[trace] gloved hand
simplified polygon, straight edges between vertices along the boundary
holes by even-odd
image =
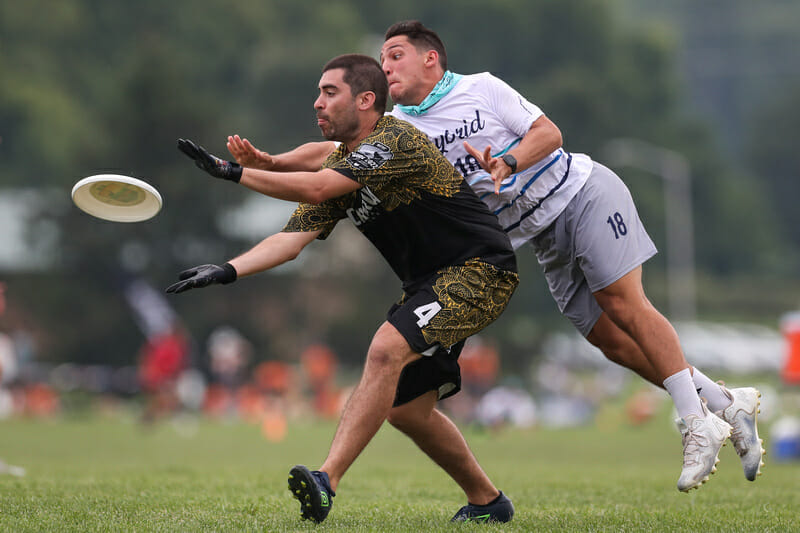
[[[201,288],[213,284],[230,284],[237,280],[237,273],[234,267],[230,263],[226,263],[220,266],[211,264],[201,265],[182,271],[179,275],[180,281],[170,286],[166,290],[167,293],[180,293],[195,288]]]
[[[221,159],[211,154],[203,148],[192,141],[187,139],[178,139],[178,147],[182,152],[195,161],[195,164],[200,168],[215,177],[239,183],[242,173],[242,167],[237,163]]]

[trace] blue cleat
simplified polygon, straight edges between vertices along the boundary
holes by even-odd
[[[485,505],[477,505],[469,504],[461,508],[451,520],[451,522],[466,522],[487,523],[508,522],[512,520],[514,513],[514,508],[512,502],[501,491],[498,497],[491,502]]]
[[[304,465],[297,465],[290,470],[288,481],[288,487],[292,494],[301,504],[301,518],[311,520],[317,523],[321,523],[327,517],[333,504],[332,498],[336,495],[330,487],[329,477],[326,472],[316,471],[309,471]]]

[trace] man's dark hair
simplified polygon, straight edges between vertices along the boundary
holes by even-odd
[[[344,69],[343,81],[350,87],[351,93],[354,97],[360,93],[369,91],[375,93],[374,109],[383,114],[386,110],[388,90],[388,83],[380,65],[374,58],[360,54],[344,54],[331,59],[322,69],[322,73],[335,69]]]
[[[438,53],[439,59],[439,63],[443,70],[447,70],[447,56],[444,44],[436,32],[426,27],[420,22],[416,20],[409,20],[396,23],[389,28],[385,34],[385,40],[401,35],[405,35],[413,46],[420,52],[425,52],[429,50],[434,50]]]

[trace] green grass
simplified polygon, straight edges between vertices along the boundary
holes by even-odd
[[[718,473],[698,491],[683,495],[674,488],[680,470],[680,438],[664,416],[639,429],[627,426],[615,415],[601,417],[600,428],[488,432],[468,429],[465,434],[490,477],[513,499],[517,511],[513,523],[493,526],[453,525],[447,521],[465,501],[458,487],[397,432],[385,426],[342,481],[331,516],[320,526],[299,520],[299,508],[286,489],[286,473],[296,462],[318,467],[326,452],[335,427],[329,423],[292,425],[287,439],[280,443],[268,443],[254,425],[204,421],[180,425],[165,423],[144,429],[129,416],[41,421],[12,420],[0,422],[0,458],[28,469],[25,477],[0,476],[0,531],[486,531],[799,531],[800,523],[800,463],[767,463],[763,475],[754,484],[746,481],[730,444],[723,449]]]

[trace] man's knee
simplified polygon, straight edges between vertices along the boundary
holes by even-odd
[[[411,348],[405,339],[394,326],[386,321],[378,330],[374,336],[368,350],[367,357],[367,364],[377,368],[394,369],[401,368],[410,362],[419,357]]]

